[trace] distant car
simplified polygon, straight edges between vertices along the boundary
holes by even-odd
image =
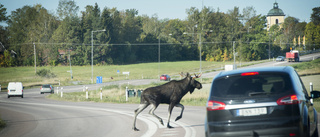
[[[276,61],[284,61],[285,59],[285,57],[283,56],[278,56],[276,59]]]
[[[40,92],[41,94],[48,93],[54,94],[54,90],[53,86],[49,84],[44,84],[46,85],[42,85],[40,89]]]
[[[256,68],[242,69],[222,72],[216,75],[212,82],[210,93],[207,104],[206,109],[205,132],[207,137],[229,137],[233,136],[238,137],[242,136],[261,137],[281,137],[318,137],[318,118],[316,109],[313,106],[312,99],[319,97],[320,93],[319,91],[313,91],[309,94],[299,76],[292,66],[282,66],[280,67],[274,67]]]
[[[9,82],[8,85],[7,90],[8,88],[8,98],[12,97],[13,96],[21,96],[19,97],[23,98],[23,88],[24,88],[21,82]]]
[[[169,75],[163,74],[165,75],[161,75],[160,80],[165,81],[170,81],[171,79]]]

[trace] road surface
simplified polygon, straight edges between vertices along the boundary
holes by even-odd
[[[51,137],[65,137],[70,136],[85,137],[90,136],[101,137],[116,136],[145,137],[153,136],[156,137],[200,137],[204,136],[204,129],[205,107],[185,106],[184,117],[175,123],[174,118],[180,114],[180,108],[174,108],[171,121],[171,126],[176,127],[172,129],[168,129],[159,123],[155,118],[148,114],[148,110],[143,111],[138,117],[137,123],[137,127],[141,130],[138,132],[132,130],[133,112],[138,106],[138,104],[115,104],[103,103],[81,102],[64,102],[46,99],[46,94],[40,94],[39,89],[26,89],[24,92],[24,98],[16,97],[7,98],[7,94],[4,92],[0,93],[0,114],[3,120],[7,122],[7,127],[0,131],[0,137],[44,137],[42,136]],[[106,85],[123,84],[130,82],[130,84],[146,84],[157,80],[132,80],[130,81],[121,81],[110,83],[104,83],[101,85]],[[155,112],[158,115],[166,122],[168,105],[160,105]],[[288,65],[288,62],[269,62],[255,65],[248,67],[258,67],[269,66]],[[64,92],[82,91],[83,85],[79,86],[72,86],[64,87]],[[313,54],[300,57],[300,61],[306,61],[314,58],[318,58],[320,54]],[[210,72],[202,75],[202,77],[212,78],[219,72]],[[97,89],[100,85],[94,85],[84,85],[89,87],[89,89]]]

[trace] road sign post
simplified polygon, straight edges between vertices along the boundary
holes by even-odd
[[[96,84],[101,84],[102,82],[102,76],[97,76],[96,79]]]
[[[61,99],[63,96],[63,87],[61,87]]]
[[[100,88],[100,100],[102,100],[102,88]]]
[[[130,73],[131,72],[122,72],[123,75],[126,75],[126,79],[129,77]]]
[[[88,99],[88,87],[86,87],[86,99]]]
[[[126,101],[128,101],[128,87],[126,87],[126,93],[125,91],[126,97]]]

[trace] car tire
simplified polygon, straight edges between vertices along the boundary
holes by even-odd
[[[23,98],[23,95],[21,95],[21,98]]]
[[[10,98],[10,95],[8,95],[8,98]]]

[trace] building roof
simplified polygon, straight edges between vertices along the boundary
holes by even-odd
[[[280,9],[277,2],[275,2],[273,8],[274,9],[269,10],[269,11],[267,15],[268,16],[285,16],[284,12]]]

